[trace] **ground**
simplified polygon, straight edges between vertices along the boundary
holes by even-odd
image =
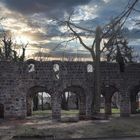
[[[41,112],[43,113],[37,112],[35,112],[33,116],[22,120],[1,120],[0,131],[0,135],[22,135],[26,136],[35,135],[47,135],[52,136],[58,138],[85,138],[104,137],[108,137],[129,136],[133,136],[140,135],[140,114],[135,115],[131,115],[131,117],[125,118],[118,117],[118,115],[115,115],[107,120],[88,120],[73,122],[65,122],[65,121],[57,123],[50,120],[50,116],[51,116],[50,112],[48,112],[47,111],[48,115],[46,116],[46,111]],[[66,120],[65,119],[69,114],[67,111],[62,111],[63,115],[62,120]],[[77,116],[77,112],[75,111],[70,111],[70,116]],[[63,117],[66,116],[65,118]]]

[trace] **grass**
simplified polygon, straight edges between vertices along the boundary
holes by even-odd
[[[67,110],[62,110],[61,113],[65,115],[76,115],[80,112],[77,110],[71,110],[65,111]]]
[[[51,115],[52,111],[50,110],[45,110],[41,111],[43,110],[39,110],[37,111],[33,111],[33,115],[41,115],[42,116]],[[67,115],[65,116],[72,115],[78,115],[79,111],[80,110],[71,110],[65,111],[67,110],[61,110],[62,115]],[[113,108],[112,110],[112,114],[119,114],[120,113],[120,109]],[[101,109],[100,112],[103,113],[105,112],[104,109]]]
[[[114,108],[112,108],[112,114],[120,114],[120,109]],[[105,111],[103,107],[102,109],[100,109],[101,114],[102,113],[105,113]]]
[[[52,111],[50,110],[45,110],[41,111],[43,110],[39,110],[37,111],[33,111],[33,115],[32,113],[33,116],[38,115],[43,116],[47,115],[51,115],[52,113]]]
[[[37,115],[42,116],[46,116],[46,115],[50,116],[52,113],[52,111],[50,110],[45,110],[41,111],[43,110],[39,110],[37,111],[33,111],[33,116]],[[64,115],[68,116],[69,115],[75,115],[73,116],[78,115],[79,111],[77,110],[71,110],[67,111],[65,110],[61,110],[61,114]]]
[[[112,111],[113,114],[120,114],[120,109],[113,108]]]

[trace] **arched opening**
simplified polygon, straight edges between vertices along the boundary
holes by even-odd
[[[64,91],[61,96],[61,110],[62,108],[61,113],[62,119],[67,118],[76,118],[81,120],[85,118],[86,116],[86,98],[83,88],[76,86],[70,86],[72,87],[67,87]]]
[[[112,107],[111,112],[112,110],[111,114],[120,114],[120,94],[117,90],[113,95],[111,99],[111,109]]]
[[[99,112],[104,113],[107,115],[116,114],[120,114],[120,96],[118,90],[117,91],[116,87],[112,86],[103,86],[102,89],[101,94],[102,92],[101,97],[101,111]]]
[[[46,88],[41,86],[35,86],[31,88],[30,88],[27,95],[27,116],[35,115],[40,116],[44,116],[50,118],[51,118],[52,111],[51,110],[51,95],[48,93]]]
[[[62,110],[77,110],[79,107],[79,103],[78,96],[74,93],[67,91],[63,93],[61,97],[61,106]]]
[[[140,113],[140,86],[138,85],[139,86],[135,86],[135,87],[131,89],[130,94],[131,110],[132,115],[133,114]]]
[[[4,118],[4,105],[2,104],[0,104],[0,118]]]

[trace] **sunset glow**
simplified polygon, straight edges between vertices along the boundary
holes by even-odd
[[[25,45],[29,43],[30,41],[31,43],[31,39],[29,37],[23,36],[16,36],[14,40],[17,44],[24,44]]]

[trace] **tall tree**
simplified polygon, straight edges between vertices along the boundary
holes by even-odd
[[[113,47],[114,43],[117,44],[119,44],[118,38],[120,34],[120,32],[127,19],[133,10],[134,6],[137,4],[138,0],[134,0],[131,4],[129,0],[129,2],[126,9],[123,10],[120,15],[119,15],[112,20],[105,26],[101,28],[102,27],[96,27],[96,31],[84,28],[85,27],[81,27],[76,24],[73,23],[70,16],[67,21],[58,21],[60,22],[64,25],[66,25],[71,32],[70,35],[71,37],[73,34],[73,38],[68,41],[70,41],[76,39],[78,39],[81,45],[91,53],[92,59],[94,63],[93,64],[95,67],[94,76],[93,74],[95,81],[94,86],[95,98],[93,98],[93,107],[94,113],[98,113],[100,108],[99,102],[100,96],[100,73],[99,75],[100,67],[99,68],[100,63],[101,53],[105,52],[107,49]],[[90,34],[94,34],[93,39],[93,43],[92,41],[91,46],[87,45],[82,38],[81,34],[76,29],[84,31],[89,32],[91,38],[92,35]],[[117,57],[122,58],[124,59],[122,55],[119,51],[121,51],[119,46],[117,47],[116,48],[116,56],[115,58],[118,63],[121,64],[121,61]],[[103,48],[100,48],[100,44],[102,40],[103,40],[105,39],[107,40],[104,44]],[[110,51],[107,57],[109,58],[113,52]],[[126,54],[129,55],[131,54]]]

